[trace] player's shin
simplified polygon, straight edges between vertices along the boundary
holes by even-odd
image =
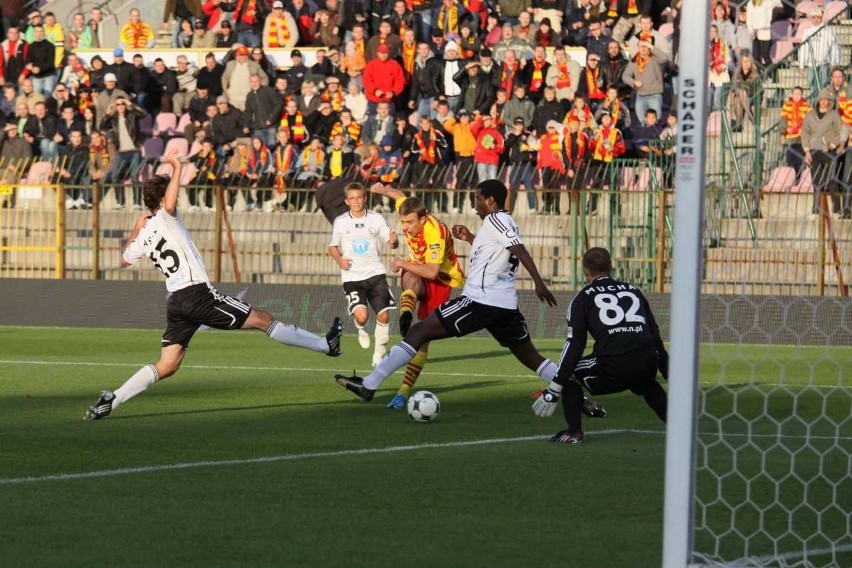
[[[406,343],[402,342],[393,347],[385,358],[381,360],[371,373],[364,379],[363,383],[364,387],[370,390],[376,390],[381,383],[392,373],[412,360],[416,353],[415,349]]]
[[[400,297],[399,308],[400,313],[405,312],[412,312],[415,310],[417,303],[417,295],[414,291],[410,289],[405,289],[402,293]]]
[[[385,323],[376,322],[374,334],[375,338],[374,357],[381,358],[386,353],[389,340],[389,325]]]
[[[653,380],[651,384],[647,387],[643,393],[643,396],[646,402],[663,422],[666,422],[667,416],[667,393],[657,381]]]
[[[316,335],[292,325],[286,325],[275,319],[266,332],[270,338],[282,344],[294,346],[313,350],[318,352],[325,353],[329,351],[328,343],[325,338]]]
[[[115,398],[112,403],[113,410],[124,402],[146,390],[159,379],[159,375],[154,365],[150,364],[140,369],[118,389],[114,391]]]
[[[421,348],[412,360],[407,365],[403,382],[400,388],[399,393],[407,397],[420,375],[428,357],[428,352],[423,348]]]
[[[568,427],[569,433],[575,433],[582,430],[582,418],[583,396],[582,388],[578,383],[573,380],[569,380],[563,390],[563,411]]]

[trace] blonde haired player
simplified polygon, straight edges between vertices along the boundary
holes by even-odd
[[[453,237],[447,225],[427,212],[421,200],[415,197],[408,197],[402,192],[389,186],[378,183],[370,187],[371,192],[395,200],[398,213],[409,251],[408,259],[394,258],[391,265],[393,272],[401,274],[401,288],[399,325],[401,334],[404,338],[413,321],[414,310],[419,306],[417,311],[418,319],[423,320],[434,310],[449,299],[453,288],[462,287],[465,282],[465,275],[455,253]],[[428,357],[428,342],[422,345],[415,356],[407,365],[403,383],[395,396],[386,406],[390,409],[404,409],[411,389],[417,380]]]
[[[344,190],[344,201],[350,210],[338,216],[333,222],[329,253],[341,269],[341,276],[350,314],[357,328],[359,343],[362,348],[369,349],[370,337],[365,328],[368,318],[368,303],[376,314],[375,341],[373,360],[374,367],[386,353],[389,337],[389,310],[395,309],[396,304],[387,282],[385,266],[379,254],[382,244],[387,243],[393,250],[399,246],[399,238],[382,215],[366,209],[367,190],[358,182],[346,186]]]

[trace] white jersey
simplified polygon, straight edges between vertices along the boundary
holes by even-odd
[[[362,218],[355,217],[349,212],[343,214],[334,219],[331,240],[329,245],[338,247],[342,256],[350,260],[350,270],[341,270],[342,282],[363,281],[377,275],[386,274],[386,269],[378,251],[383,243],[387,243],[390,237],[390,227],[386,219],[380,214],[367,210]]]
[[[507,309],[517,309],[518,304],[515,286],[515,277],[520,260],[507,249],[511,246],[522,244],[516,223],[507,211],[498,211],[487,216],[473,241],[466,281],[462,294],[479,303]]]
[[[191,239],[187,230],[176,212],[174,217],[161,208],[153,217],[149,219],[124,252],[122,257],[132,265],[145,256],[149,257],[157,268],[166,276],[166,284],[168,291],[172,292],[198,284],[210,282],[201,256]]]

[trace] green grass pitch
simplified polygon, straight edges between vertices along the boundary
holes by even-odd
[[[344,339],[344,355],[336,359],[275,344],[259,333],[202,332],[195,337],[180,372],[125,404],[106,420],[85,423],[81,417],[102,388],[117,389],[131,373],[156,357],[161,332],[149,330],[86,330],[1,327],[0,353],[0,566],[518,566],[639,567],[660,565],[662,533],[664,427],[640,399],[626,393],[602,398],[610,416],[585,422],[587,443],[574,447],[546,443],[543,437],[564,428],[561,413],[547,420],[532,415],[529,394],[543,384],[490,338],[436,342],[418,386],[438,394],[443,412],[436,424],[420,424],[384,407],[400,383],[401,373],[388,378],[371,404],[361,404],[332,381],[333,373],[368,369],[371,351],[360,350],[353,335]],[[852,365],[850,350],[712,346],[702,362],[702,377],[737,384],[753,377],[773,392],[781,368],[787,369],[777,411],[808,414],[850,415],[850,398],[800,394],[796,385],[824,375],[828,385]],[[763,406],[760,388],[751,387],[730,400],[727,392],[709,390],[708,406],[736,407],[747,420]],[[748,425],[741,417],[700,424],[700,429],[743,433]],[[536,341],[543,354],[556,359],[563,345],[557,341]],[[737,485],[724,489],[729,500],[743,499],[745,489]],[[827,463],[842,478],[849,464],[830,458]],[[824,499],[831,489],[820,485],[809,498]],[[848,456],[852,425],[842,426]],[[835,497],[850,511],[850,491]],[[788,432],[794,442],[802,429],[791,423]],[[830,433],[832,424],[819,422],[813,428]],[[738,543],[723,541],[734,552]]]

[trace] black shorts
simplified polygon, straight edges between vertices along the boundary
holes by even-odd
[[[460,337],[484,329],[488,331],[502,346],[510,348],[531,341],[524,317],[518,309],[509,309],[486,305],[474,301],[463,295],[443,304],[434,312],[445,329],[451,336]]]
[[[162,340],[162,346],[179,344],[186,348],[194,334],[202,324],[212,328],[228,330],[241,329],[247,318],[251,309],[250,305],[232,297],[220,294],[214,289],[206,284],[198,284],[177,291],[171,294],[167,303],[167,325]]]
[[[605,395],[629,390],[635,394],[642,395],[649,384],[655,381],[658,368],[658,359],[655,351],[638,351],[633,353],[611,358],[590,356],[581,358],[574,370],[574,378],[593,395]]]
[[[395,309],[396,303],[387,281],[386,275],[381,274],[362,281],[352,281],[343,283],[343,287],[348,304],[348,313],[351,315],[357,307],[361,306],[365,307],[369,304],[373,311],[377,314],[390,309]]]

